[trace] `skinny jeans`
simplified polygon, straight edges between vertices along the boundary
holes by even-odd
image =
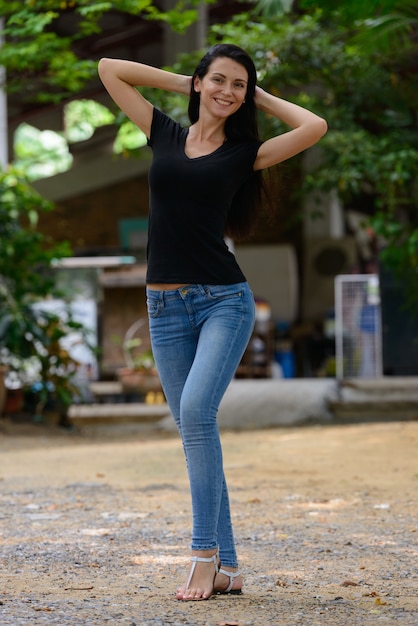
[[[192,285],[172,290],[154,290],[147,288],[147,305],[153,354],[166,398],[182,439],[190,485],[193,519],[192,540],[191,549],[196,550],[210,550],[219,547],[219,555],[223,566],[238,567],[231,518],[228,491],[223,469],[223,459],[217,420],[217,414],[220,402],[239,364],[254,328],[255,310],[253,295],[247,282],[228,285]]]

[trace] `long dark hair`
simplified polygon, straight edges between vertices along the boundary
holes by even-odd
[[[195,77],[202,79],[207,73],[212,62],[217,58],[224,57],[229,58],[243,66],[247,70],[248,78],[247,90],[245,101],[239,109],[225,121],[225,134],[228,139],[241,141],[260,140],[257,119],[257,111],[254,98],[257,78],[256,69],[251,57],[241,48],[233,44],[217,44],[210,48],[200,61],[195,70],[192,79],[188,113],[192,125],[199,119],[200,101],[200,93],[196,92],[194,88]],[[243,185],[235,196],[226,219],[226,234],[237,239],[244,237],[250,233],[258,209],[261,203],[262,193],[266,191],[263,177],[261,171],[256,171]]]

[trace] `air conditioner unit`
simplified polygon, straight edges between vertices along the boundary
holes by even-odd
[[[357,261],[355,238],[349,237],[336,239],[328,237],[317,237],[304,240],[303,268],[302,316],[305,321],[323,318],[330,309],[334,308],[334,278],[340,274],[350,274]]]

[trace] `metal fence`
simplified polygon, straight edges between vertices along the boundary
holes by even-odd
[[[335,326],[336,348],[336,375],[338,379],[349,378],[375,378],[382,375],[381,309],[380,304],[379,279],[376,274],[340,275],[335,278]]]

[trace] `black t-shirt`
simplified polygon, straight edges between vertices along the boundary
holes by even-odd
[[[154,107],[150,139],[148,143],[153,151],[153,158],[149,173],[150,203],[147,262],[147,283],[178,283],[229,284],[246,281],[244,276],[224,240],[225,220],[234,196],[240,187],[253,173],[253,165],[261,142],[247,141],[240,142],[228,140],[211,154],[195,158],[189,158],[184,151],[188,130]]]

